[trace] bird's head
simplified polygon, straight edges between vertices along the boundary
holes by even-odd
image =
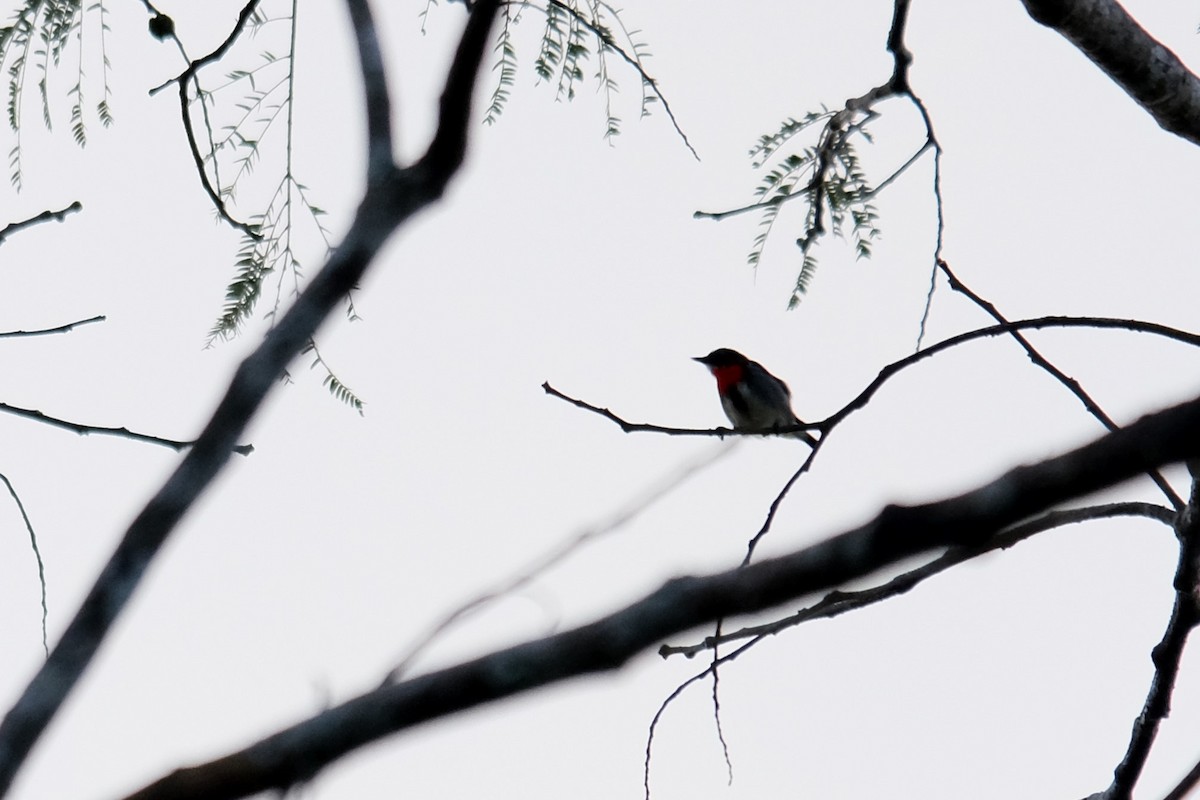
[[[727,348],[719,348],[702,357],[694,357],[693,359],[707,366],[713,370],[728,367],[742,367],[748,363],[748,359],[737,351]]]

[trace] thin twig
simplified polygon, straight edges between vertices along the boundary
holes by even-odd
[[[40,591],[41,609],[42,613],[41,622],[42,644],[45,653],[48,659],[50,651],[48,645],[48,596],[44,562],[40,549],[37,536],[23,502],[7,476],[0,472],[0,479],[6,486],[21,515],[30,538],[31,549],[36,562]]]
[[[1014,329],[1010,333],[1034,363],[1052,376],[1078,399],[1089,413],[1111,432],[1118,426],[1084,389],[1080,383],[1066,374],[1042,355],[1028,340]],[[995,305],[975,293],[958,278],[945,260],[938,258],[937,265],[948,278],[952,289],[965,296],[1001,324],[1012,324],[998,310]],[[1148,474],[1176,509],[1184,508],[1183,500],[1157,470]],[[1200,344],[1200,337],[1191,334],[1187,339],[1179,338],[1182,332],[1150,323],[1141,323],[1147,326],[1154,326],[1152,331],[1149,327],[1144,331],[1168,335],[1191,344]],[[1114,327],[1110,319],[1107,326]]]
[[[501,598],[517,592],[561,563],[587,544],[617,531],[676,490],[691,478],[710,467],[718,460],[729,454],[739,442],[735,440],[692,462],[678,468],[648,491],[644,492],[620,509],[607,520],[585,528],[538,558],[512,578],[464,603],[444,617],[414,643],[396,667],[389,672],[383,681],[383,685],[394,683],[409,671],[416,658],[435,640],[459,621],[479,609]]]
[[[142,433],[123,427],[111,427],[87,425],[51,416],[37,410],[23,408],[0,402],[0,412],[14,415],[73,432],[81,436],[85,436],[93,434],[114,436],[166,447],[179,452],[196,445],[197,440],[176,440]],[[233,447],[232,452],[245,456],[253,452],[255,447],[251,444],[246,444]]]
[[[0,338],[17,338],[66,333],[78,327],[106,321],[107,317],[103,315],[97,315],[91,317],[50,328],[42,329],[0,332]]]
[[[65,219],[67,214],[81,211],[83,207],[79,201],[75,201],[66,207],[57,211],[53,210],[44,211],[28,219],[12,223],[0,229],[0,245],[13,234],[23,229],[51,220],[61,222]]]

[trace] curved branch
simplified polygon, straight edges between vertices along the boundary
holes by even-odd
[[[382,177],[369,176],[368,187],[345,238],[307,288],[258,347],[239,366],[230,385],[199,438],[170,477],[134,520],[48,659],[0,724],[0,796],[7,792],[20,765],[81,676],[171,532],[227,462],[237,441],[293,357],[298,354],[333,308],[359,282],[378,251],[399,225],[440,196],[461,162],[466,145],[471,93],[498,1],[476,0],[453,60],[441,102],[440,125],[427,155],[414,166],[402,170],[392,165]],[[368,101],[379,96],[377,89],[367,90]]]
[[[1197,465],[1190,463],[1193,479],[1191,495],[1186,507],[1179,513],[1175,525],[1180,548],[1177,568],[1174,580],[1175,600],[1166,629],[1151,654],[1155,672],[1141,711],[1135,720],[1126,754],[1115,769],[1112,782],[1102,796],[1113,798],[1129,798],[1145,764],[1161,723],[1169,713],[1171,700],[1188,636],[1200,623],[1200,607],[1195,593],[1200,585],[1200,477]]]
[[[241,797],[306,780],[333,761],[370,742],[426,722],[581,675],[615,669],[664,638],[724,617],[766,610],[814,592],[828,590],[905,559],[942,547],[978,547],[1006,528],[1049,507],[1100,490],[1148,470],[1200,455],[1200,402],[1199,398],[1139,420],[1084,447],[1030,466],[1019,467],[977,489],[943,501],[907,507],[887,506],[872,522],[796,552],[708,576],[676,578],[634,604],[587,625],[501,650],[463,663],[365,693],[240,750],[205,764],[177,770],[130,796],[129,800],[212,800]]]

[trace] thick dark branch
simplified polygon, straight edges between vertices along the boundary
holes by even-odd
[[[1122,516],[1139,516],[1155,520],[1169,526],[1175,521],[1175,512],[1163,506],[1140,502],[1125,502],[1070,510],[1052,511],[1001,532],[984,544],[971,547],[955,547],[927,563],[895,577],[883,584],[863,590],[831,592],[813,605],[781,619],[706,638],[691,645],[662,645],[657,652],[663,658],[678,654],[690,658],[706,650],[715,650],[718,646],[741,640],[770,636],[812,620],[830,618],[902,595],[927,579],[966,561],[997,550],[1007,549],[1039,533],[1067,525]]]
[[[63,221],[67,214],[83,210],[80,201],[76,201],[58,211],[50,210],[44,211],[28,219],[12,223],[0,229],[0,245],[4,242],[9,236],[25,228],[47,221]]]
[[[167,447],[179,452],[195,445],[196,441],[176,440],[137,432],[124,427],[107,427],[82,424],[47,415],[37,410],[22,408],[0,402],[0,412],[22,417],[85,436],[93,434],[114,436]],[[242,455],[249,455],[254,449],[252,444],[233,446],[232,452]]]
[[[27,331],[23,330],[0,332],[0,338],[17,338],[66,333],[85,325],[106,321],[106,315],[97,315],[92,317],[68,323],[50,328]]]
[[[1057,504],[1098,491],[1150,469],[1195,457],[1200,451],[1200,398],[1142,419],[1081,448],[1031,466],[1020,467],[975,490],[944,501],[908,507],[889,506],[866,525],[796,552],[717,574],[673,579],[640,601],[588,625],[502,650],[458,665],[371,691],[236,752],[204,765],[180,769],[131,796],[129,800],[217,800],[240,797],[304,781],[335,760],[368,743],[418,724],[577,676],[615,669],[665,638],[727,616],[762,611],[809,594],[830,589],[904,559],[940,548],[981,546],[1005,528]]]
[[[293,357],[306,345],[327,315],[360,280],[379,249],[401,223],[440,196],[461,160],[465,147],[471,90],[498,4],[495,0],[476,0],[447,80],[440,122],[431,151],[416,168],[389,170],[383,181],[371,181],[343,242],[334,250],[325,266],[254,352],[243,361],[205,429],[168,480],[135,519],[48,659],[0,725],[0,796],[7,792],[20,765],[83,673],[170,533],[227,461],[243,431]],[[367,91],[368,102],[381,94],[373,88]]]
[[[346,0],[356,38],[361,71],[365,78],[367,135],[368,139],[368,176],[382,176],[394,166],[393,141],[391,122],[391,103],[376,29],[367,0]]]
[[[1022,0],[1032,18],[1062,34],[1151,115],[1163,129],[1200,145],[1200,79],[1188,70],[1175,54],[1155,39],[1115,0]]]
[[[1192,469],[1193,479],[1191,495],[1186,506],[1178,516],[1175,527],[1180,549],[1178,564],[1173,584],[1176,595],[1170,618],[1161,640],[1153,649],[1151,654],[1155,672],[1141,712],[1135,721],[1126,754],[1115,770],[1112,783],[1102,795],[1109,800],[1123,800],[1130,797],[1149,755],[1160,724],[1169,714],[1171,700],[1188,636],[1200,622],[1197,592],[1200,588],[1200,478],[1197,474],[1198,467],[1194,463],[1189,465]]]

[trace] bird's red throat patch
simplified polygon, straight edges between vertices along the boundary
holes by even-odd
[[[744,370],[741,365],[727,365],[710,367],[712,373],[717,381],[719,394],[723,395],[727,394],[734,386],[742,380]]]

